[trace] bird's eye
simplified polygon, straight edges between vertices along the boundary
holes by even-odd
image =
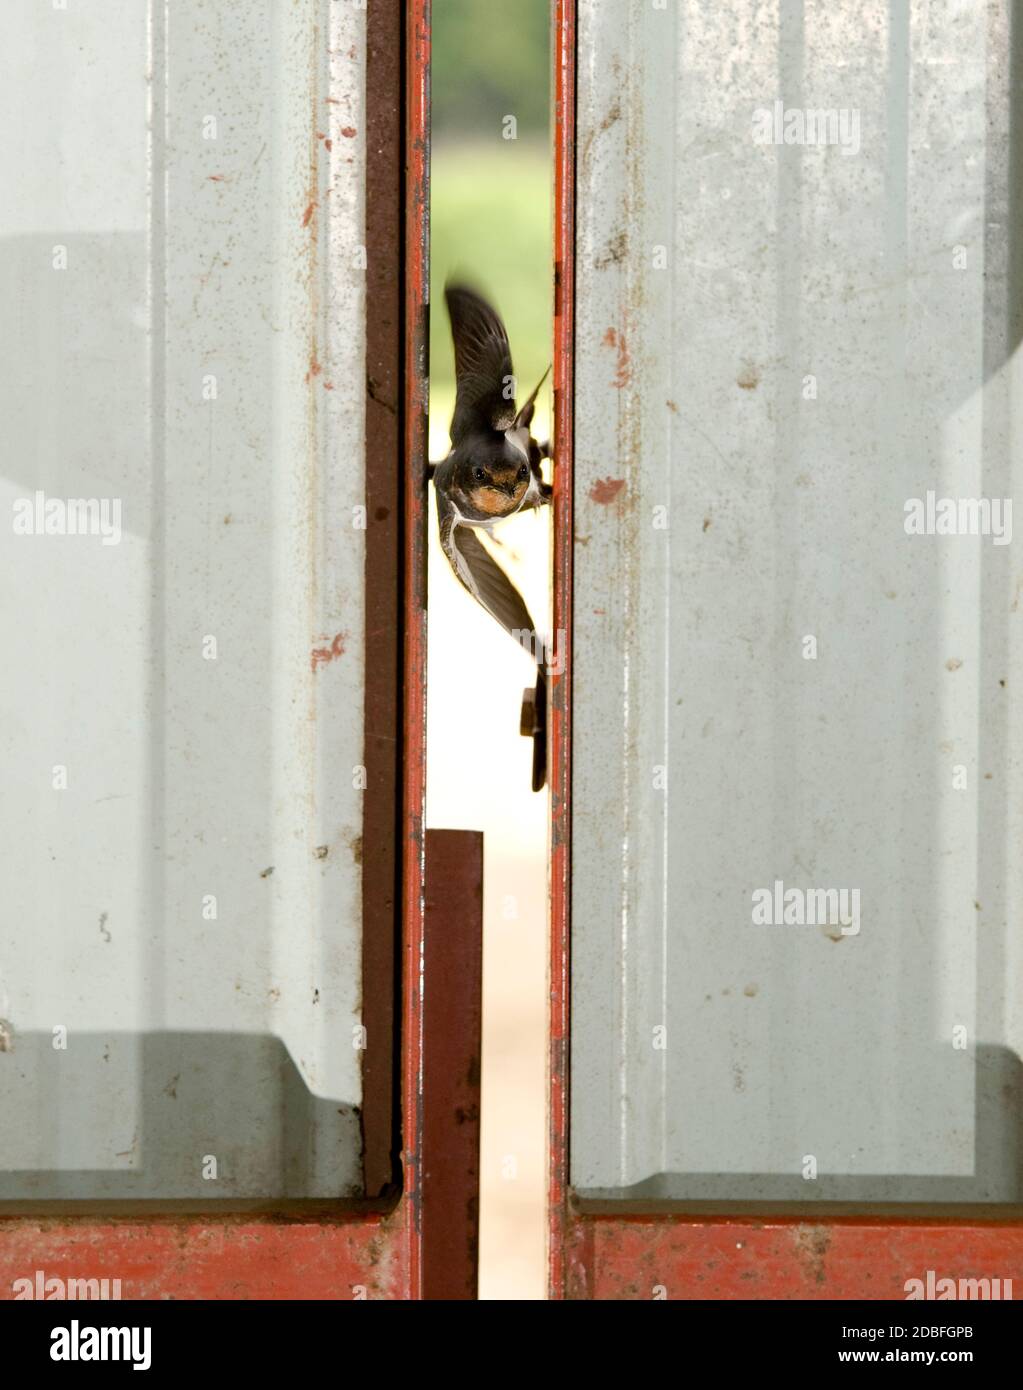
[[[528,466],[524,464],[519,467],[517,476],[520,481],[526,480],[528,476]]]
[[[484,470],[478,466],[473,469],[473,476],[477,481],[481,482],[485,481],[486,475]]]

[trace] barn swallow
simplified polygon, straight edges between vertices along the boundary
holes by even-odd
[[[492,530],[498,521],[549,502],[553,489],[541,478],[541,459],[551,456],[549,445],[536,442],[530,430],[537,396],[547,372],[519,410],[515,404],[515,385],[508,336],[500,316],[479,294],[463,285],[447,285],[445,292],[455,354],[456,400],[450,429],[451,449],[445,460],[430,469],[436,489],[441,545],[456,576],[478,603],[537,660],[537,708],[546,707],[546,675],[543,645],[521,594],[475,533],[476,529]],[[533,788],[540,791],[545,781],[544,739],[534,739]]]

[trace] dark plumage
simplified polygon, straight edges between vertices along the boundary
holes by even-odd
[[[540,461],[549,455],[549,446],[538,444],[530,432],[537,394],[547,373],[518,411],[515,404],[515,383],[507,334],[499,315],[478,293],[464,286],[449,285],[445,292],[455,350],[456,400],[450,431],[452,448],[446,459],[432,470],[436,490],[441,542],[455,575],[473,596],[538,662],[537,703],[545,701],[545,671],[541,643],[521,594],[474,533],[475,528],[490,528],[505,517],[548,503],[553,489],[541,479]],[[537,791],[544,785],[545,771],[535,758],[533,784]]]

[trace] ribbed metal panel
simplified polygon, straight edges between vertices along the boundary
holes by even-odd
[[[1019,545],[980,535],[906,534],[909,499],[1011,499],[1022,466],[1020,337],[1023,320],[1021,10],[1006,3],[657,3],[580,0],[578,69],[574,604],[571,1177],[577,1190],[605,1196],[771,1200],[1011,1201],[1023,1196],[1019,1050],[1023,1038],[1020,757]],[[753,920],[755,892],[858,889],[858,921],[768,925]]]
[[[333,1196],[361,1191],[359,1042],[364,651],[364,325],[365,13],[358,5],[255,0],[180,0],[117,7],[10,0],[0,20],[4,122],[0,263],[6,312],[0,337],[3,446],[3,827],[6,861],[0,988],[7,1051],[0,1051],[0,1198]],[[18,507],[37,498],[101,500],[122,525],[117,544],[95,535],[16,534]]]

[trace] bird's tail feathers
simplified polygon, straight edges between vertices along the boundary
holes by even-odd
[[[532,421],[535,409],[535,404],[538,393],[551,371],[550,364],[538,383],[517,414],[514,423],[514,428],[529,427]]]

